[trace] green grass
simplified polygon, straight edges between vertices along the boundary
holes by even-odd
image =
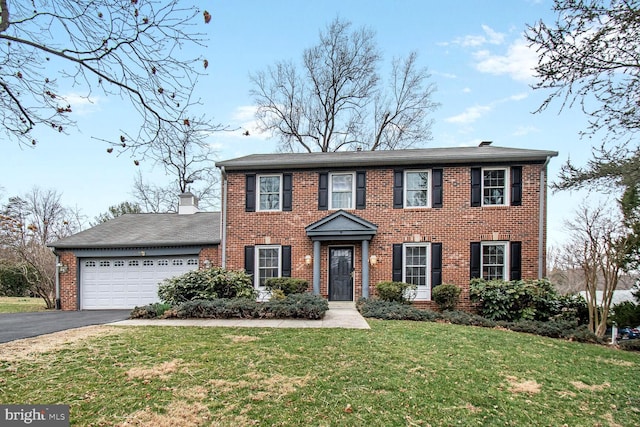
[[[46,306],[42,298],[14,297],[0,297],[0,313],[32,312],[37,311],[45,311]]]
[[[55,403],[71,405],[71,425],[114,425],[134,416],[141,425],[300,426],[597,426],[640,426],[640,354],[596,346],[498,330],[434,323],[369,320],[372,330],[148,327],[118,327],[118,334],[88,339],[52,352],[29,357],[18,361],[3,361],[3,350],[0,345],[0,403]]]

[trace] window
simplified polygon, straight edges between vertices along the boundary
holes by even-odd
[[[94,261],[86,261],[85,263],[85,267],[96,267],[96,262]]]
[[[407,171],[405,174],[405,200],[404,207],[429,207],[430,205],[429,195],[430,181],[429,171]]]
[[[181,259],[173,259],[172,261],[172,265],[175,266],[182,266],[183,264],[183,260]]]
[[[99,264],[100,267],[109,267],[110,265],[110,261],[100,261]]]
[[[157,265],[160,266],[168,266],[169,264],[168,260],[164,259],[165,260],[158,260]]]
[[[508,177],[506,169],[482,169],[482,183],[483,205],[507,205],[508,203],[507,199]]]
[[[355,191],[354,184],[354,173],[335,173],[330,175],[330,195],[329,199],[331,204],[328,208],[332,209],[354,209],[354,195]]]
[[[257,252],[256,261],[257,262],[256,269],[256,287],[262,288],[265,287],[265,283],[266,279],[274,277],[280,277],[280,264],[281,246],[261,246],[256,248]]]
[[[486,280],[508,280],[507,273],[507,247],[506,243],[492,243],[482,243],[481,269],[482,273],[482,278]]]
[[[404,274],[403,281],[418,286],[427,286],[428,284],[427,276],[428,262],[428,245],[420,245],[408,244],[404,246]]]
[[[139,265],[139,261],[137,260],[131,260],[128,262],[128,266],[133,267],[133,266],[137,266]]]
[[[144,260],[143,262],[143,266],[152,266],[154,265],[154,261],[152,260]]]
[[[258,189],[258,211],[276,211],[281,210],[281,175],[268,175],[266,176],[259,176],[258,179],[259,184]]]
[[[120,260],[116,260],[118,261],[114,261],[114,267],[123,267],[125,265],[124,261]]]
[[[404,282],[416,285],[416,290],[412,291],[406,296],[418,301],[427,301],[431,300],[431,289],[436,286],[442,284],[442,243],[437,242],[422,242],[416,243],[393,244],[392,251],[392,281]]]
[[[192,266],[197,266],[199,263],[198,259],[188,259],[187,261],[187,265]]]

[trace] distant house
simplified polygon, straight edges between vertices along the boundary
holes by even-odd
[[[469,305],[468,286],[470,278],[505,279],[529,279],[545,277],[546,233],[547,164],[558,152],[499,147],[484,143],[477,147],[291,154],[259,154],[218,162],[223,178],[221,212],[198,213],[193,200],[186,195],[182,214],[148,214],[126,215],[52,244],[67,272],[60,272],[60,294],[62,309],[126,308],[152,301],[159,280],[182,271],[169,269],[181,260],[185,269],[214,265],[245,270],[254,276],[254,287],[266,298],[265,280],[270,277],[294,277],[309,280],[313,292],[332,301],[352,301],[375,294],[375,285],[381,281],[405,281],[416,285],[415,304],[432,307],[431,289],[445,282],[461,286],[463,307]]]

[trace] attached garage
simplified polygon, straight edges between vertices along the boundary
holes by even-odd
[[[51,246],[58,259],[58,282],[56,288],[58,307],[64,310],[120,309],[128,309],[158,301],[158,284],[167,278],[173,277],[198,268],[220,265],[220,212],[198,212],[194,195],[187,193],[181,196],[179,212],[163,214],[126,214],[55,242]]]
[[[81,304],[80,309],[127,309],[152,303],[158,302],[158,286],[164,279],[181,275],[191,270],[197,269],[199,264],[198,257],[146,257],[142,259],[138,258],[87,258],[80,261],[81,294],[80,298]]]

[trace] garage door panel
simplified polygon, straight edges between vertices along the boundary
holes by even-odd
[[[158,301],[157,291],[159,283],[167,278],[176,276],[198,268],[198,261],[196,256],[179,256],[175,257],[148,257],[144,259],[129,259],[125,258],[111,259],[102,258],[86,259],[81,262],[81,284],[80,288],[81,300],[81,309],[128,309]]]

